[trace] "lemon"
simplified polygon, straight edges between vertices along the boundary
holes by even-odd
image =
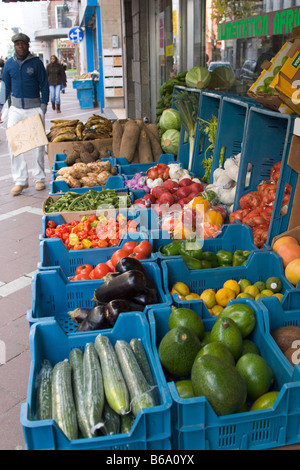
[[[229,288],[233,290],[236,294],[237,295],[241,292],[241,288],[238,282],[234,280],[228,280],[224,283],[223,287],[225,288]]]
[[[170,292],[171,296],[173,294],[177,294],[180,300],[185,300],[185,296],[181,295],[178,291],[173,288]]]
[[[280,392],[276,391],[270,391],[272,392],[267,392],[262,395],[255,400],[250,409],[250,411],[253,411],[260,410],[273,407],[276,400]]]
[[[260,292],[260,291],[257,286],[252,285],[251,286],[247,286],[244,291],[245,293],[249,293],[254,299]]]
[[[208,309],[211,309],[216,303],[216,295],[214,290],[212,289],[206,289],[201,293],[200,298]]]
[[[191,293],[185,296],[185,300],[191,300],[200,299],[200,295],[196,293]]]
[[[219,315],[219,314],[223,309],[224,308],[220,305],[216,305],[212,307],[211,312],[212,315],[215,316]]]
[[[247,279],[240,279],[239,283],[241,291],[241,292],[245,292],[244,291],[246,287],[251,285],[251,282]]]
[[[276,293],[275,292],[274,297],[277,297],[281,303],[282,297],[283,299],[283,294],[281,293]]]
[[[264,297],[270,296],[274,296],[272,295],[274,294],[272,290],[267,289],[263,289],[265,290],[261,291],[261,295],[262,293]]]
[[[255,299],[256,301],[261,298],[265,297],[261,292],[255,296]]]
[[[266,289],[268,289],[272,291],[274,293],[279,293],[282,289],[282,281],[277,277],[271,277],[266,280]]]
[[[238,294],[236,298],[238,299],[241,298],[249,298],[253,299],[253,296],[248,293],[247,293],[241,292],[243,293]]]
[[[254,287],[255,285],[259,290],[260,292],[266,288],[266,284],[262,281],[256,281],[258,282],[254,283]]]
[[[185,296],[189,294],[190,293],[190,289],[189,288],[185,283],[181,282],[177,282],[173,285],[172,289],[174,289],[181,295]]]
[[[217,304],[223,306],[221,307],[226,307],[229,301],[233,299],[235,299],[236,295],[234,291],[232,289],[223,287],[217,291],[215,295],[215,299]]]

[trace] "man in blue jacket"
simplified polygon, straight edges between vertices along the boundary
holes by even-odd
[[[2,87],[4,83],[4,92],[0,93],[0,120],[1,122],[1,110],[6,100],[10,97],[10,104],[7,121],[7,128],[28,117],[39,113],[44,124],[46,111],[49,98],[49,87],[47,74],[44,66],[39,57],[33,55],[29,50],[30,37],[22,33],[17,33],[12,38],[14,45],[15,52],[14,56],[7,60],[3,69],[2,82]],[[15,185],[11,190],[11,194],[15,196],[21,193],[24,189],[28,188],[28,168],[23,153],[15,158],[10,148],[12,177]],[[45,146],[33,149],[34,155],[33,177],[35,184],[35,190],[41,190],[45,189],[45,177],[44,164]]]

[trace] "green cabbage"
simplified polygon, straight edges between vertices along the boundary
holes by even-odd
[[[211,77],[211,73],[207,68],[199,66],[195,66],[187,72],[185,80],[186,80],[186,83],[187,87],[192,88],[200,89],[205,88],[207,87],[210,81]]]
[[[181,130],[180,129],[181,125],[181,121],[180,114],[176,109],[170,108],[166,108],[163,112],[160,118],[159,123],[159,127],[164,131],[171,129]]]
[[[181,132],[176,129],[170,129],[166,131],[165,131],[161,137],[161,146],[165,153],[176,155],[177,155],[179,147],[180,133]]]
[[[235,76],[233,71],[228,67],[224,66],[220,66],[220,67],[215,68],[211,74],[211,80],[209,86],[210,88],[215,89],[223,90],[227,90],[234,84],[235,80]]]

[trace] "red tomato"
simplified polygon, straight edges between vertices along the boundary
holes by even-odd
[[[146,259],[146,256],[142,253],[138,253],[132,252],[134,253],[129,254],[129,258],[130,257],[140,260]]]
[[[94,269],[94,279],[102,279],[110,270],[109,266],[105,263],[100,263],[96,265]]]
[[[78,266],[75,271],[75,275],[82,274],[91,274],[89,273],[93,270],[93,266],[89,264],[85,264]]]
[[[119,260],[120,259],[124,257],[128,257],[129,255],[128,251],[127,251],[123,249],[119,249],[112,255],[111,259],[112,265],[115,267],[117,263]]]
[[[140,253],[144,255],[146,259],[148,257],[149,257],[152,251],[152,246],[150,242],[146,240],[142,240],[136,247],[135,246],[134,253]]]
[[[115,267],[113,265],[111,261],[111,259],[109,259],[106,263],[110,270],[110,271],[114,272],[112,271],[115,271]]]
[[[132,253],[133,252],[135,247],[137,246],[137,242],[135,241],[127,241],[129,242],[125,242],[122,248],[128,252],[128,253]]]
[[[94,268],[89,274],[90,279],[95,279],[95,277]]]
[[[89,275],[90,274],[78,274],[76,275],[70,280],[75,281],[85,280],[89,280],[91,279]]]

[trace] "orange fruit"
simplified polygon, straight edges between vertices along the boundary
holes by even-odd
[[[284,268],[292,261],[298,258],[300,258],[300,246],[299,244],[291,243],[287,243],[282,245],[278,248],[277,254],[282,258]]]
[[[292,283],[293,285],[297,286],[298,282],[299,280],[300,282],[300,258],[298,258],[288,263],[288,264],[285,269],[285,275],[288,281]]]
[[[275,241],[272,248],[273,250],[273,251],[277,252],[279,247],[287,243],[292,243],[298,245],[299,245],[298,241],[294,237],[288,236],[283,236]]]

